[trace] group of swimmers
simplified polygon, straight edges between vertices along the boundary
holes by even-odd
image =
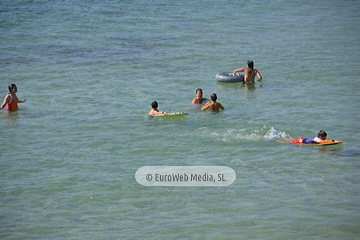
[[[206,98],[203,98],[203,92],[201,88],[196,89],[196,97],[192,100],[192,104],[202,104],[203,102],[207,102],[202,107],[201,110],[205,110],[209,109],[211,113],[217,113],[221,110],[224,110],[224,108],[221,104],[217,102],[217,95],[214,93],[210,95],[210,100]],[[233,75],[235,76],[237,72],[244,72],[244,83],[255,83],[255,77],[258,77],[258,81],[262,81],[262,77],[259,71],[253,68],[254,64],[252,60],[247,61],[248,68],[241,68],[233,70]],[[286,143],[297,144],[301,144],[299,143],[305,144],[320,143],[326,140],[327,136],[326,132],[321,129],[317,136],[310,138],[299,137],[294,140],[289,139],[285,139]],[[167,112],[158,110],[158,103],[155,101],[150,104],[152,108],[149,114],[150,115],[164,114],[164,115],[168,114]],[[211,99],[211,103],[209,101],[210,101]]]
[[[209,109],[211,113],[215,113],[219,112],[220,108],[222,110],[224,110],[224,108],[221,104],[216,102],[217,98],[217,95],[214,93],[210,95],[211,103],[206,103],[201,109],[201,110],[205,110]],[[203,98],[203,92],[201,88],[198,88],[196,91],[196,97],[192,100],[192,104],[201,104],[205,101],[209,101],[209,99]]]
[[[322,130],[320,130],[317,136],[316,136],[309,138],[301,137],[297,138],[294,140],[289,139],[285,139],[285,142],[279,141],[277,142],[295,144],[301,144],[299,143],[306,144],[316,144],[321,143],[321,142],[326,140],[327,136],[326,132]],[[210,109],[210,113],[215,113],[219,112],[220,109],[224,111],[224,107],[221,104],[216,102],[218,96],[214,93],[210,95],[211,103],[207,102],[201,109],[201,110],[205,110]],[[209,99],[203,98],[203,93],[201,88],[196,89],[196,97],[192,100],[192,104],[201,104],[205,101],[209,101]],[[161,111],[163,112],[158,111],[158,104],[155,100],[151,105],[152,107],[151,112],[150,110],[149,115],[153,115],[162,114],[166,115],[168,113],[164,111]]]
[[[210,100],[203,97],[203,92],[201,88],[196,89],[196,97],[192,101],[193,104],[202,104],[203,102],[207,102],[202,106],[201,110],[205,110],[209,109],[211,113],[217,113],[221,110],[225,109],[221,104],[217,102],[217,95],[214,93],[210,95]],[[8,85],[9,93],[6,95],[2,104],[0,107],[0,110],[6,106],[6,111],[12,112],[18,110],[18,103],[25,103],[27,99],[19,100],[16,94],[17,92],[17,85],[13,84]],[[254,83],[255,77],[258,76],[258,81],[262,81],[262,77],[259,71],[253,68],[254,64],[250,59],[247,63],[248,67],[244,68],[234,69],[234,75],[238,72],[244,72],[244,83]],[[288,143],[297,144],[301,143],[305,144],[316,143],[326,140],[327,134],[326,132],[321,130],[317,137],[307,138],[301,137],[291,141],[288,141]],[[148,115],[153,115],[162,114],[166,115],[168,113],[164,111],[160,112],[158,109],[158,103],[155,101],[150,104],[152,108]]]
[[[192,104],[201,104],[205,101],[210,101],[211,99],[211,103],[206,103],[201,109],[201,110],[205,110],[209,109],[211,113],[217,113],[221,110],[224,110],[224,108],[221,104],[216,102],[218,96],[214,93],[210,95],[210,100],[202,97],[203,93],[201,88],[196,89],[196,97],[192,100]],[[244,83],[254,83],[256,75],[258,77],[258,81],[262,81],[262,77],[260,73],[257,69],[254,69],[254,63],[251,59],[247,63],[248,68],[242,68],[236,69],[233,71],[233,75],[235,76],[237,72],[243,72],[244,74]],[[151,105],[152,109],[150,110],[149,115],[165,114],[166,116],[167,112],[163,111],[161,113],[158,109],[158,103],[155,101],[151,103]]]
[[[207,102],[204,106],[202,106],[201,110],[205,110],[209,109],[211,113],[217,113],[221,110],[219,109],[223,110],[225,109],[220,103],[216,102],[217,98],[217,95],[214,93],[210,95],[211,103]],[[206,101],[209,101],[209,99],[203,98],[203,93],[201,88],[198,88],[196,91],[196,96],[192,101],[193,104],[201,104]],[[161,114],[162,115],[167,115],[168,113],[164,111],[159,111],[158,109],[158,105],[157,101],[153,101],[151,104],[151,108],[152,108],[148,114],[148,115],[152,116]]]

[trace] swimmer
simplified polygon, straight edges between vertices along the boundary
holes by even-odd
[[[217,98],[217,95],[214,93],[210,95],[210,98],[212,102],[211,103],[207,103],[200,109],[203,110],[210,109],[210,112],[215,113],[215,112],[219,112],[220,108],[222,110],[224,110],[224,108],[221,104],[216,102]]]
[[[204,101],[208,101],[210,100],[202,97],[203,96],[203,92],[201,88],[198,88],[196,91],[196,99],[195,97],[192,101],[192,104],[200,104]]]
[[[17,86],[14,84],[10,84],[8,87],[10,93],[5,96],[3,103],[0,107],[0,110],[4,108],[6,105],[6,111],[17,111],[18,109],[18,103],[21,103],[26,102],[26,99],[20,100],[19,101],[16,94],[17,90]]]
[[[166,116],[167,112],[163,111],[162,112],[158,111],[158,103],[155,101],[151,103],[152,110],[151,108],[151,110],[148,114],[148,115],[152,115],[165,114]]]
[[[320,130],[317,137],[316,136],[311,138],[307,138],[301,137],[295,139],[295,140],[288,142],[288,143],[292,144],[296,144],[301,143],[305,144],[320,143],[322,141],[326,140],[327,136],[327,133],[325,131],[321,130]]]
[[[250,60],[247,62],[248,68],[241,68],[234,70],[233,75],[235,76],[237,72],[244,72],[244,83],[254,83],[255,79],[255,75],[256,76],[258,77],[258,81],[261,81],[262,79],[262,77],[259,71],[255,69],[253,69],[254,64],[252,60]]]

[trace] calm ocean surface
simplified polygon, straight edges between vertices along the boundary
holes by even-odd
[[[348,0],[276,1],[176,1],[172,0],[134,1],[21,1],[1,0],[0,5],[0,93],[2,100],[10,83],[18,84],[18,99],[27,99],[16,113],[0,112],[0,239],[347,239],[360,239],[360,116],[360,67],[360,2]],[[227,187],[147,187],[136,183],[135,172],[142,166],[228,166],[236,172],[236,181]],[[263,76],[263,84],[248,88],[240,84],[221,84],[216,82],[215,74],[245,67],[250,58]],[[328,132],[328,139],[343,140],[345,145],[329,147],[297,146],[270,141],[274,131],[292,138],[315,136],[320,129]],[[225,108],[222,113],[211,115],[190,104],[200,86],[206,98],[214,91]],[[147,118],[151,102],[157,100],[161,111],[190,113],[187,117],[167,118]]]

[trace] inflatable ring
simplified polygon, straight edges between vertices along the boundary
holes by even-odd
[[[230,83],[243,82],[244,80],[244,76],[242,74],[238,73],[234,76],[232,72],[221,72],[216,74],[215,77],[218,80],[216,81]]]

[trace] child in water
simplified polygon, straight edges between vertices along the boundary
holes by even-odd
[[[307,138],[301,137],[295,139],[295,140],[289,142],[287,143],[295,144],[302,143],[304,144],[319,143],[322,141],[326,140],[327,136],[327,133],[325,131],[321,130],[320,130],[317,137],[316,136],[311,138]]]
[[[0,106],[0,110],[4,108],[7,104],[6,111],[17,111],[18,109],[18,103],[21,103],[26,102],[26,99],[20,100],[19,101],[16,94],[17,90],[17,86],[15,84],[11,84],[8,86],[9,92],[10,93],[6,95],[3,102],[4,103]]]
[[[216,113],[219,112],[220,108],[222,110],[224,110],[224,108],[221,104],[216,102],[217,98],[217,95],[214,93],[210,95],[210,98],[212,102],[211,103],[207,103],[200,109],[203,110],[210,109],[210,112]]]
[[[158,111],[158,103],[155,101],[151,103],[152,108],[148,115],[152,115],[165,114],[166,116],[167,112],[163,111],[162,112]]]

